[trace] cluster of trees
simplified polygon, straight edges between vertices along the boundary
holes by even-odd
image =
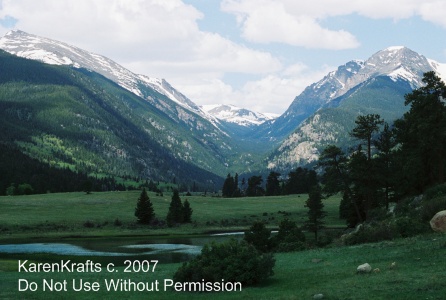
[[[300,167],[299,167],[294,171],[289,172],[286,179],[282,179],[281,174],[272,170],[268,176],[265,185],[263,185],[263,177],[255,175],[250,177],[247,182],[243,177],[240,183],[237,172],[234,177],[230,174],[227,175],[222,188],[222,196],[227,198],[234,197],[241,197],[245,196],[249,197],[262,196],[268,196],[283,195],[307,193],[315,186],[318,184],[318,179],[315,171]]]
[[[182,223],[192,223],[192,213],[193,211],[188,200],[186,199],[183,204],[177,190],[176,189],[173,193],[171,201],[168,212],[166,218],[166,222],[169,227]],[[137,221],[142,224],[151,224],[155,219],[155,214],[154,210],[153,205],[144,187],[138,199],[137,204],[135,210],[135,217],[137,217]]]
[[[389,202],[399,200],[406,196],[423,193],[427,188],[445,182],[446,136],[446,109],[445,105],[446,91],[446,86],[434,72],[426,72],[423,78],[424,86],[405,96],[405,104],[410,106],[409,110],[391,126],[384,122],[379,115],[373,114],[357,116],[355,127],[350,134],[361,142],[358,146],[347,154],[341,149],[332,145],[325,148],[321,155],[319,164],[324,170],[322,178],[325,193],[330,194],[341,192],[343,196],[340,207],[340,216],[345,218],[350,226],[370,219],[372,211],[377,208],[388,208]]]
[[[0,143],[0,175],[0,196],[7,195],[40,194],[51,192],[63,192],[86,191],[87,187],[91,191],[103,191],[126,190],[125,186],[119,183],[112,177],[107,177],[97,178],[89,176],[81,172],[75,172],[68,168],[59,168],[32,158],[24,154],[16,146]]]
[[[186,199],[183,204],[176,189],[173,193],[171,203],[170,202],[168,213],[166,219],[167,225],[170,227],[182,223],[190,223],[192,222],[191,218],[193,210],[191,209],[189,201]]]

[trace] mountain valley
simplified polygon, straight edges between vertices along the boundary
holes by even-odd
[[[220,183],[227,173],[265,173],[272,169],[284,172],[316,162],[322,149],[330,144],[351,148],[355,142],[349,135],[358,114],[378,113],[390,124],[408,109],[404,106],[404,95],[421,86],[422,73],[433,70],[443,75],[444,65],[429,59],[405,47],[391,47],[378,52],[365,61],[350,61],[306,88],[280,117],[251,111],[231,105],[199,106],[169,84],[166,80],[135,74],[107,58],[64,43],[18,31],[11,31],[0,39],[0,62],[1,143],[15,146],[28,156],[59,167],[104,176],[134,176],[147,179],[185,182],[189,186],[195,181],[210,187]]]

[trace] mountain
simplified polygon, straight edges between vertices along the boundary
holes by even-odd
[[[353,60],[339,67],[308,87],[297,96],[284,114],[276,118],[229,105],[219,105],[201,108],[164,80],[133,73],[110,59],[61,42],[17,31],[11,31],[0,39],[0,49],[7,51],[0,53],[0,142],[15,147],[30,157],[55,166],[94,174],[98,176],[112,175],[171,180],[184,178],[188,181],[217,182],[229,172],[254,172],[267,169],[288,169],[314,162],[318,159],[321,150],[330,143],[349,148],[354,142],[349,135],[358,114],[379,113],[388,123],[399,117],[408,109],[404,105],[404,95],[422,84],[421,79],[424,72],[432,70],[445,74],[445,65],[428,59],[405,47],[391,47],[378,52],[365,61]]]
[[[321,150],[331,143],[343,147],[352,146],[354,142],[348,133],[355,127],[354,121],[359,114],[378,113],[390,124],[408,109],[404,104],[404,95],[421,86],[424,72],[435,70],[445,79],[445,65],[428,59],[421,55],[405,47],[390,47],[376,53],[365,61],[353,60],[326,75],[323,79],[309,86],[295,99],[286,112],[273,123],[262,129],[263,138],[287,136],[266,160],[269,168],[287,169],[317,161]]]
[[[84,68],[96,72],[113,81],[122,87],[140,97],[147,98],[146,88],[150,88],[168,97],[168,98],[184,108],[205,117],[208,117],[198,106],[163,79],[153,78],[143,75],[135,74],[107,57],[86,51],[77,47],[58,41],[34,35],[18,30],[14,30],[9,32],[0,39],[0,49],[4,50],[17,56],[40,61],[45,63],[55,65],[69,65],[79,68]],[[166,104],[153,102],[162,109]],[[149,98],[148,100],[155,101]]]
[[[0,47],[16,56],[1,54],[1,66],[0,96],[2,137],[1,142],[12,143],[29,156],[44,161],[51,160],[51,164],[92,173],[170,180],[175,177],[182,177],[200,182],[211,180],[215,181],[227,173],[228,166],[234,166],[230,158],[235,155],[235,161],[241,160],[237,148],[227,134],[215,125],[218,121],[203,111],[164,80],[153,79],[146,76],[136,75],[106,58],[63,43],[27,34],[20,31],[12,31],[0,40]]]
[[[14,30],[9,32],[0,39],[0,49],[20,57],[41,61],[47,64],[58,65],[68,65],[78,68],[84,68],[102,75],[116,83],[120,86],[138,96],[143,98],[163,112],[176,122],[185,124],[192,130],[198,129],[209,132],[205,135],[227,136],[227,133],[222,131],[216,119],[204,111],[192,101],[180,92],[171,86],[166,80],[162,79],[149,77],[145,75],[135,74],[107,57],[86,51],[77,47],[58,41],[34,35],[18,30]],[[167,97],[162,98],[158,97],[152,97],[153,90]]]
[[[337,106],[342,96],[347,93],[360,84],[379,76],[387,76],[395,80],[400,79],[407,81],[414,88],[420,86],[423,72],[434,70],[441,71],[441,64],[432,61],[405,47],[399,46],[388,48],[378,52],[365,61],[353,60],[326,75],[323,79],[309,86],[298,96],[294,100],[287,110],[278,118],[273,122],[263,124],[256,134],[257,137],[265,140],[280,139],[285,137],[295,130],[298,125],[313,114],[316,110],[329,106]]]
[[[98,176],[111,175],[124,177],[129,176],[171,181],[174,177],[179,182],[216,182],[226,172],[225,157],[222,153],[221,144],[216,145],[213,140],[207,141],[200,129],[192,130],[188,127],[171,119],[164,113],[146,101],[99,74],[88,70],[64,66],[47,65],[39,62],[14,56],[1,51],[0,58],[0,142],[17,148],[30,157],[52,165]],[[153,91],[151,97],[166,100],[165,96]]]
[[[277,115],[269,114],[265,114],[238,107],[233,105],[218,104],[216,105],[206,105],[202,106],[202,109],[221,121],[235,124],[241,126],[248,127],[252,127],[260,125],[266,121],[273,120],[279,116]]]

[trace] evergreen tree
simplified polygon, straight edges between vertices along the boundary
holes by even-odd
[[[341,149],[333,145],[330,145],[323,150],[318,165],[324,169],[324,173],[322,176],[323,190],[326,196],[326,197],[342,191],[343,197],[340,206],[340,218],[348,218],[351,214],[349,210],[353,208],[355,213],[357,222],[363,222],[364,217],[360,207],[357,202],[351,187],[352,184],[349,172],[349,166],[347,158]],[[350,226],[351,222],[349,222]]]
[[[272,171],[271,171],[267,179],[266,186],[266,195],[269,196],[280,195],[281,193],[281,188],[279,179],[280,173],[279,173]]]
[[[295,171],[291,171],[288,175],[288,178],[285,185],[285,194],[297,194],[308,193],[313,186],[318,184],[317,175],[315,171],[306,169],[307,168],[298,167]]]
[[[258,250],[261,252],[267,252],[269,248],[271,231],[264,226],[266,225],[262,222],[258,221],[253,224],[249,229],[249,230],[245,232],[244,237],[245,241],[251,244]]]
[[[241,194],[242,196],[246,194],[246,188],[245,190],[246,183],[246,179],[244,178],[242,178],[241,183]]]
[[[319,186],[315,186],[309,193],[309,197],[306,202],[305,206],[309,208],[308,215],[308,219],[305,223],[305,226],[309,231],[314,232],[316,243],[318,240],[318,231],[324,227],[324,223],[322,220],[326,215],[326,211],[323,211],[324,205],[322,202],[322,198],[321,191]]]
[[[192,221],[191,216],[193,211],[188,200],[186,199],[183,205],[183,222],[186,223],[191,223]]]
[[[259,196],[263,196],[265,192],[261,185],[263,181],[262,176],[253,176],[248,179],[248,186],[246,192],[246,196],[251,197]]]
[[[369,210],[375,206],[372,202],[377,199],[373,197],[376,193],[377,189],[376,180],[376,169],[372,161],[371,150],[373,134],[379,130],[379,126],[383,124],[384,122],[378,114],[370,114],[366,115],[359,115],[355,121],[356,125],[350,135],[366,142],[367,152],[366,160],[363,160],[361,155],[360,150],[356,153],[355,159],[351,159],[352,168],[354,173],[355,181],[357,182],[356,189],[359,192],[357,196],[352,199],[358,201],[359,198],[364,199],[363,206],[366,220],[367,218]]]
[[[155,215],[154,211],[153,206],[148,196],[145,188],[144,188],[141,193],[139,198],[138,199],[137,205],[135,209],[135,215],[137,218],[138,222],[144,224],[148,224],[153,220]]]
[[[379,130],[379,125],[382,125],[384,121],[381,119],[380,115],[376,114],[370,114],[366,115],[362,115],[358,116],[356,120],[355,119],[356,126],[350,134],[354,137],[358,139],[366,141],[367,147],[367,158],[370,162],[371,158],[371,152],[372,138],[373,134]]]
[[[318,165],[324,169],[324,172],[322,176],[322,181],[324,188],[324,193],[328,196],[335,194],[339,192],[345,192],[349,193],[350,185],[348,174],[347,164],[348,160],[343,151],[339,148],[333,145],[329,145],[322,152],[319,160]]]
[[[241,197],[241,192],[239,186],[239,177],[238,173],[236,173],[234,179],[233,195],[231,196],[236,197]]]
[[[166,221],[169,227],[170,227],[176,224],[184,222],[183,221],[183,206],[180,199],[178,190],[174,190],[170,204],[167,216],[166,217]]]
[[[394,156],[394,152],[393,150],[396,145],[394,134],[392,130],[390,130],[389,125],[385,123],[382,131],[377,139],[374,143],[378,151],[378,156],[376,160],[376,169],[378,173],[378,181],[380,185],[384,190],[384,195],[386,210],[389,208],[390,196],[391,191],[394,191],[394,178],[394,174],[398,172],[395,168]]]
[[[408,112],[404,114],[403,118],[395,122],[397,142],[401,145],[401,149],[398,154],[400,155],[399,160],[401,164],[400,174],[402,175],[398,184],[404,187],[410,193],[421,193],[429,186],[445,182],[446,131],[446,109],[444,100],[446,97],[446,85],[433,71],[425,73],[423,78],[424,86],[413,91],[405,96],[405,104],[411,106]]]
[[[224,182],[222,189],[222,196],[225,197],[230,198],[228,197],[233,197],[235,188],[235,184],[234,179],[231,175],[232,174],[228,173],[227,177]]]

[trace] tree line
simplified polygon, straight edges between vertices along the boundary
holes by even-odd
[[[245,197],[272,196],[309,193],[312,188],[318,185],[318,178],[315,171],[306,168],[298,167],[296,170],[289,172],[286,178],[282,178],[281,174],[275,171],[271,171],[267,177],[264,185],[262,175],[256,175],[249,177],[247,181],[243,177],[239,182],[239,175],[236,173],[234,177],[229,173],[224,182],[222,188],[222,196],[227,198],[238,197]]]
[[[340,206],[340,216],[347,220],[348,225],[353,226],[371,219],[379,209],[389,209],[389,202],[397,202],[407,196],[421,194],[429,187],[445,182],[446,136],[446,109],[445,105],[446,91],[446,86],[434,72],[426,72],[423,78],[424,86],[413,91],[405,96],[405,104],[410,105],[410,109],[399,119],[389,126],[378,114],[359,115],[355,121],[356,127],[349,133],[360,143],[354,148],[346,151],[334,145],[327,146],[321,154],[318,165],[323,171],[321,180],[325,195],[330,195],[336,193],[342,193],[342,200]]]

